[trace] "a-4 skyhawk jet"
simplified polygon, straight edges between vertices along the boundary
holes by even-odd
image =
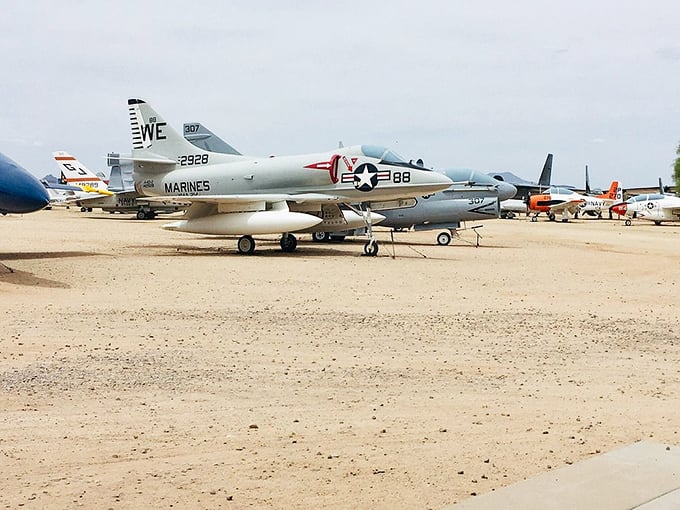
[[[130,99],[128,103],[132,133],[135,188],[141,194],[191,203],[183,219],[163,226],[169,230],[218,235],[240,235],[237,245],[239,253],[251,254],[255,247],[254,234],[282,234],[280,244],[283,251],[293,252],[298,244],[294,232],[341,231],[366,225],[369,238],[363,253],[373,256],[379,251],[372,227],[382,216],[371,212],[371,201],[383,202],[426,195],[448,188],[452,182],[446,176],[411,164],[385,148],[367,145],[343,148],[323,153],[291,156],[254,157],[205,151],[187,141],[165,122],[153,108],[141,99]],[[341,210],[339,204],[346,204],[351,210]],[[359,202],[363,207],[352,207]]]

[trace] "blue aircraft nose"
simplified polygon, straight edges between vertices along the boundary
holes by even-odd
[[[40,181],[26,170],[16,163],[4,155],[0,153],[0,213],[26,213],[36,211],[45,207],[49,202],[49,197],[47,191]]]
[[[504,181],[500,181],[497,183],[498,187],[499,200],[503,201],[504,200],[509,199],[515,196],[517,192],[517,188],[513,185]]]

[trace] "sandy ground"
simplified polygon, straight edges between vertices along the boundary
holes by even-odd
[[[295,255],[280,253],[275,237],[262,237],[255,256],[236,255],[235,240],[162,231],[163,219],[143,223],[126,217],[55,210],[0,218],[0,260],[15,272],[0,271],[0,506],[8,508],[82,507],[97,508],[438,508],[641,439],[680,444],[680,335],[678,324],[680,273],[680,227],[584,220],[567,224],[504,219],[485,223],[479,249],[461,240],[448,247],[435,246],[433,232],[399,234],[393,247],[383,243],[379,258],[360,257],[361,242],[320,245],[302,241]]]

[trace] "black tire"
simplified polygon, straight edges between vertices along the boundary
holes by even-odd
[[[82,207],[81,206],[80,211],[84,213],[85,212],[87,212],[87,208],[86,207]]]
[[[346,236],[344,235],[330,235],[330,241],[337,242],[343,242]]]
[[[372,244],[369,240],[364,246],[364,255],[373,257],[377,256],[379,249],[378,242],[376,241],[375,240]]]
[[[280,241],[280,245],[283,252],[290,253],[295,252],[297,245],[297,240],[295,236],[291,234],[283,234]]]
[[[237,243],[237,248],[240,254],[249,255],[253,253],[255,249],[255,242],[251,235],[245,235],[240,237]]]
[[[530,220],[532,222],[537,222],[537,216],[532,216]]]
[[[313,232],[312,235],[312,241],[315,242],[327,242],[329,241],[331,237],[329,233],[327,232]]]
[[[136,214],[136,218],[139,220],[145,220],[147,217],[147,215],[145,211],[140,209],[141,210],[138,210]]]
[[[555,214],[551,213],[548,213],[548,217],[549,221],[555,221],[556,217]]]
[[[450,244],[451,240],[451,235],[447,232],[442,232],[437,235],[436,240],[437,244],[441,246],[445,246]]]
[[[660,226],[662,222],[657,220],[655,220],[654,223],[656,226]]]
[[[624,223],[626,227],[627,226],[631,226],[632,224],[632,223],[631,219],[626,219]]]

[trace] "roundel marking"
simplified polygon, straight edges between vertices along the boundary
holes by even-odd
[[[368,192],[374,189],[378,182],[378,170],[376,166],[370,163],[362,163],[354,172],[354,187],[358,190],[364,192]]]

